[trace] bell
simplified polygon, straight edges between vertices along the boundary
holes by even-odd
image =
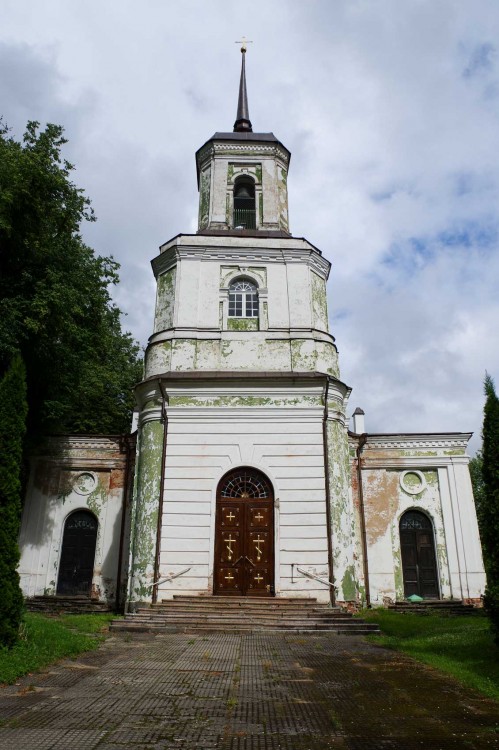
[[[239,186],[238,185],[235,197],[241,199],[251,199],[254,197],[249,185],[243,184]]]

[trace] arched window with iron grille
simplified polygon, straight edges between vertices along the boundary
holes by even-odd
[[[236,229],[256,229],[255,185],[252,179],[243,175],[235,181],[233,197],[233,227]]]

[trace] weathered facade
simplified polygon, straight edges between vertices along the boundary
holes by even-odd
[[[485,585],[480,543],[466,450],[470,434],[436,434],[358,435],[350,433],[351,466],[352,470],[351,483],[358,523],[357,579],[368,581],[368,591],[363,592],[374,606],[402,600],[415,592],[425,598],[456,599],[479,604]]]
[[[70,566],[70,547],[77,545],[79,516],[63,535],[72,510],[92,512],[97,522],[97,548],[90,592],[113,601],[127,579],[127,606],[169,598],[175,594],[314,597],[354,606],[385,603],[416,593],[428,598],[460,598],[478,601],[485,585],[466,454],[468,435],[367,435],[358,409],[349,433],[346,412],[350,389],[340,378],[336,345],[329,328],[326,289],[330,265],[315,246],[289,233],[287,182],[290,153],[272,133],[253,133],[248,113],[243,62],[237,120],[233,132],[216,133],[196,152],[199,192],[199,226],[197,234],[180,234],[164,244],[151,264],[158,284],[154,328],[146,351],[144,381],[137,386],[138,420],[136,467],[130,509],[127,492],[113,484],[113,472],[129,479],[131,462],[117,445],[69,441],[63,460],[44,460],[47,488],[39,489],[34,471],[23,525],[21,573],[26,594],[59,591]]]
[[[27,597],[40,596],[87,596],[119,608],[124,599],[128,559],[130,482],[133,471],[135,441],[133,437],[122,438],[98,436],[61,436],[47,441],[43,449],[32,458],[20,537],[21,558],[19,569],[22,589]]]

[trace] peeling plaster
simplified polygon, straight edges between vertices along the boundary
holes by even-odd
[[[156,537],[162,455],[163,447],[163,425],[158,421],[152,421],[144,424],[141,431],[140,450],[137,460],[137,487],[135,501],[135,528],[131,566],[131,598],[135,601],[146,601],[150,600],[152,593],[151,583],[153,583]]]
[[[159,276],[157,282],[157,299],[156,304],[155,331],[156,332],[171,328],[173,325],[173,320],[175,297],[176,266]]]

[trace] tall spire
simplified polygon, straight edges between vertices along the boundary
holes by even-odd
[[[237,114],[234,126],[234,132],[252,132],[252,125],[249,116],[249,112],[246,86],[245,63],[246,46],[247,40],[243,37],[241,49],[242,59],[241,73],[239,91]]]

